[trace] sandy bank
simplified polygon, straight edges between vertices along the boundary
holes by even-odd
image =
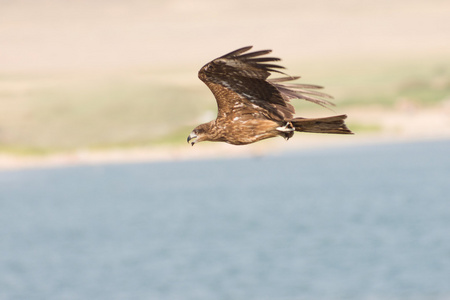
[[[165,146],[123,149],[94,150],[82,149],[68,153],[62,153],[43,156],[23,156],[7,154],[0,154],[0,170],[10,170],[17,169],[99,164],[177,161],[199,159],[206,159],[260,156],[285,152],[291,152],[334,147],[352,147],[360,145],[370,145],[382,143],[422,141],[444,139],[450,139],[450,106],[444,104],[438,107],[430,108],[406,107],[390,110],[383,108],[370,107],[362,108],[351,108],[346,111],[349,116],[349,127],[353,122],[378,127],[377,131],[365,131],[359,132],[355,128],[356,134],[351,136],[307,134],[296,134],[293,139],[286,142],[281,139],[273,139],[246,146],[235,146],[222,143],[204,143],[191,147],[187,144],[182,144],[178,146]]]

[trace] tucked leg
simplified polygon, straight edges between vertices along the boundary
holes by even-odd
[[[288,122],[284,125],[286,126],[280,127],[275,128],[279,131],[284,132],[291,132],[295,130],[295,129],[292,123],[290,122]]]

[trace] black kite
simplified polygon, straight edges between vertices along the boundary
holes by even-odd
[[[322,87],[316,85],[285,83],[300,78],[290,76],[272,79],[267,79],[272,72],[283,73],[278,70],[284,67],[270,63],[281,59],[261,56],[270,53],[271,49],[246,53],[252,46],[239,49],[213,60],[201,68],[198,76],[209,88],[215,96],[218,107],[218,114],[216,120],[197,126],[191,133],[187,139],[192,145],[202,141],[218,141],[238,145],[250,144],[265,139],[280,136],[287,140],[293,136],[294,131],[320,133],[347,134],[353,133],[345,126],[344,120],[347,116],[343,115],[321,118],[308,118],[294,117],[295,111],[293,106],[289,103],[291,99],[300,99],[312,102],[322,106],[333,105],[328,99],[333,99],[329,95],[316,91]]]

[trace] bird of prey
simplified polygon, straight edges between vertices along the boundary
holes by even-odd
[[[216,119],[198,126],[191,132],[187,139],[188,143],[194,144],[203,141],[211,141],[224,142],[235,145],[245,145],[269,138],[280,136],[287,140],[292,137],[295,131],[302,132],[342,134],[353,134],[345,125],[346,114],[321,118],[303,118],[294,116],[295,112],[294,107],[289,103],[291,99],[299,99],[309,101],[325,107],[333,104],[328,100],[333,98],[325,93],[317,91],[321,86],[288,82],[300,78],[289,76],[279,70],[285,68],[272,63],[280,58],[263,56],[271,52],[271,50],[248,52],[253,46],[248,46],[231,52],[211,61],[200,69],[198,76],[209,88],[216,98],[218,109],[218,114]],[[285,75],[285,77],[268,79],[272,71]]]

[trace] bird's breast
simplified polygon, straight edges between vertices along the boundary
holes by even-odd
[[[252,143],[261,140],[277,136],[279,134],[276,129],[279,125],[278,123],[270,120],[260,119],[252,119],[241,116],[235,116],[232,118],[228,118],[215,123],[222,139],[230,144],[241,145]]]

